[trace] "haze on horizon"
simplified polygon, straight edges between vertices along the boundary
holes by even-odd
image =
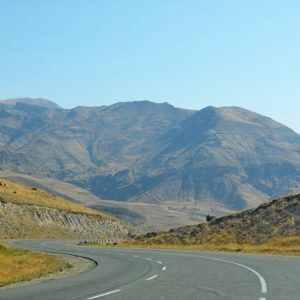
[[[93,106],[108,105],[119,101],[146,100],[157,102],[167,102],[177,107],[199,109],[211,105],[218,107],[223,106],[240,106],[270,117],[290,127],[300,134],[300,122],[298,117],[300,93],[300,42],[298,38],[300,27],[300,3],[294,0],[280,1],[252,1],[248,3],[237,1],[224,1],[212,2],[191,0],[187,1],[160,1],[156,0],[149,2],[129,1],[53,1],[41,2],[36,0],[20,1],[1,1],[0,18],[0,33],[3,43],[0,52],[0,64],[3,71],[0,75],[0,99],[23,97],[42,97],[53,101],[64,108],[71,108],[78,105]]]

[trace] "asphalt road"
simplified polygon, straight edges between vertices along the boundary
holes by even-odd
[[[72,277],[56,280],[50,280],[45,282],[17,288],[0,289],[0,300],[91,300],[96,299],[119,300],[192,300],[196,299],[207,300],[225,299],[240,300],[300,300],[300,258],[277,256],[203,252],[168,251],[144,249],[117,249],[73,246],[65,241],[51,241],[14,241],[15,245],[36,249],[67,253],[79,255],[92,259],[98,263],[96,267],[90,270]]]

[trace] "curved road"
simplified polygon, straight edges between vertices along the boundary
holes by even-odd
[[[0,300],[84,300],[102,299],[113,300],[192,300],[196,299],[209,300],[225,299],[236,300],[300,300],[300,259],[295,257],[222,253],[171,251],[144,249],[117,249],[74,246],[65,241],[51,241],[13,241],[14,245],[41,250],[68,253],[82,256],[92,259],[98,263],[96,267],[90,270],[72,277],[56,280],[50,280],[45,282],[17,288],[0,289]]]

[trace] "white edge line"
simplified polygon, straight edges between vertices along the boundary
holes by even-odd
[[[245,265],[233,262],[229,262],[231,263],[242,267],[252,272],[259,278],[261,285],[261,292],[263,293],[267,293],[267,287],[266,282],[263,276],[259,273],[253,269]],[[264,298],[260,299],[262,300],[266,299]]]
[[[205,259],[223,262],[228,263],[242,267],[250,271],[256,275],[260,281],[261,287],[261,292],[262,294],[266,294],[267,292],[267,285],[265,280],[263,276],[259,273],[253,269],[245,265],[237,263],[232,261],[224,260],[212,257],[208,257],[199,255],[190,255],[178,253],[164,252],[160,252],[160,253],[173,255],[177,256],[192,257]],[[265,299],[267,298],[263,297],[259,300],[267,300]]]
[[[195,257],[206,259],[223,262],[228,263],[242,267],[249,270],[250,271],[256,275],[260,281],[261,285],[261,293],[265,294],[266,292],[267,294],[267,285],[265,280],[263,276],[259,273],[253,269],[245,265],[241,264],[231,261],[219,259],[211,257],[208,257],[196,255],[190,255],[182,254],[167,252],[162,252],[165,254],[169,254],[178,256]],[[151,279],[147,279],[145,280],[150,280],[156,277],[159,275],[156,275],[152,278],[150,277]],[[260,300],[266,300],[266,298],[265,297],[261,297]],[[150,258],[146,258],[146,260],[153,260]]]
[[[159,276],[157,275],[155,275],[151,277],[146,279],[148,281],[149,281]]]
[[[199,256],[196,255],[191,257],[196,257],[210,260],[223,262],[228,263],[239,266],[246,269],[250,271],[256,275],[260,281],[261,285],[261,293],[265,294],[266,292],[267,294],[267,287],[266,282],[263,276],[259,273],[253,269],[245,265],[231,261],[225,260],[220,259],[211,257]],[[265,298],[263,298],[259,300],[263,300]],[[184,256],[186,256],[185,254]]]
[[[98,295],[88,298],[88,300],[91,300],[106,296],[111,294],[116,293],[120,291],[120,289],[116,290],[108,292]]]

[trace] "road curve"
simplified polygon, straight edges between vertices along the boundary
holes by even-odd
[[[128,249],[85,247],[79,247],[65,241],[31,241],[14,241],[12,244],[32,249],[59,252],[83,256],[96,261],[98,265],[89,271],[67,278],[46,281],[41,283],[16,288],[0,289],[0,300],[92,300],[96,299],[119,300],[192,300],[196,299],[209,300],[223,299],[238,300],[300,300],[300,259],[295,257],[205,252],[169,251],[145,249]]]

